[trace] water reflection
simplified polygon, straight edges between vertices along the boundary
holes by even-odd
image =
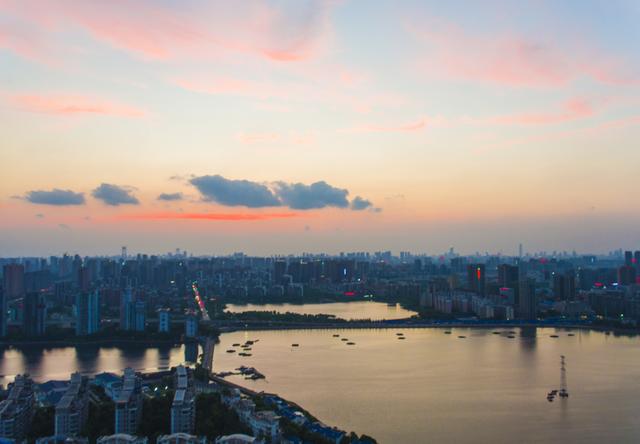
[[[198,344],[194,342],[190,342],[185,344],[184,349],[185,362],[190,363],[194,363],[197,361],[198,355]]]
[[[409,318],[417,313],[405,309],[398,304],[389,305],[385,303],[369,301],[356,301],[358,302],[315,304],[258,304],[236,305],[231,304],[227,306],[227,311],[232,312],[263,311],[274,311],[280,313],[284,313],[288,312],[300,314],[309,314],[313,315],[322,314],[327,314],[340,318],[350,320],[368,319],[375,320],[388,320]]]

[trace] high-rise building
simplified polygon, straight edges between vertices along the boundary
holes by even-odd
[[[129,285],[120,296],[120,330],[129,331],[134,329],[135,325],[135,309],[134,300],[131,287]]]
[[[146,302],[139,300],[134,303],[134,310],[135,320],[134,327],[135,331],[140,332],[144,332],[146,327]]]
[[[636,268],[633,266],[628,266],[624,265],[626,266],[619,267],[617,271],[617,280],[620,285],[630,285],[636,283]]]
[[[17,375],[14,381],[9,387],[9,394],[7,398],[0,403],[0,437],[20,442],[26,438],[27,433],[32,421],[35,405],[35,398],[33,388],[33,381],[27,376]]]
[[[23,303],[23,331],[26,336],[41,336],[45,334],[46,311],[46,301],[43,293],[39,292],[32,292],[25,295]]]
[[[538,303],[537,298],[535,280],[527,277],[522,277],[519,284],[519,301],[518,305],[519,317],[526,320],[535,320],[537,316]]]
[[[167,308],[162,308],[158,310],[158,317],[159,321],[158,326],[158,333],[168,333],[170,330],[170,310]]]
[[[0,288],[0,338],[5,337],[7,333],[7,324],[8,320],[7,315],[7,299],[3,288]]]
[[[276,260],[274,263],[273,282],[276,284],[281,284],[283,280],[283,278],[286,272],[287,265],[286,261],[282,260]]]
[[[467,288],[472,291],[481,296],[485,295],[486,284],[485,265],[483,264],[471,264],[467,266]]]
[[[99,292],[96,290],[89,292],[81,292],[76,295],[76,309],[77,313],[76,318],[76,335],[81,336],[93,334],[99,332],[100,322],[100,301]]]
[[[92,283],[92,276],[91,269],[86,266],[81,266],[78,270],[78,287],[81,292],[87,292],[90,290]]]
[[[556,299],[564,301],[565,300],[571,300],[575,299],[576,293],[576,279],[574,271],[569,271],[565,273],[555,273],[552,278],[553,291],[553,295]]]
[[[71,376],[70,384],[65,393],[55,407],[55,436],[63,438],[72,437],[80,435],[87,420],[89,403],[88,400],[88,380],[79,373],[73,373]]]
[[[185,321],[185,336],[189,338],[196,337],[198,332],[198,319],[196,314],[194,311],[190,311],[186,314]]]
[[[185,367],[181,365],[176,368],[174,376],[174,382],[175,390],[174,397],[171,409],[171,433],[185,433],[189,434],[193,432],[195,424],[195,400],[192,376],[191,372]]]
[[[25,291],[25,272],[23,264],[8,264],[3,266],[3,286],[7,300],[9,301],[24,297]]]
[[[507,264],[500,264],[498,268],[498,285],[501,287],[513,288],[517,287],[519,280],[519,272],[518,267],[513,265]]]
[[[633,255],[632,251],[625,251],[624,256],[624,261],[625,261],[624,265],[628,267],[632,266],[633,264]]]
[[[132,368],[126,368],[123,377],[122,387],[116,399],[115,418],[115,434],[122,434],[120,433],[134,435],[138,428],[142,414],[143,402],[141,391],[141,381]]]

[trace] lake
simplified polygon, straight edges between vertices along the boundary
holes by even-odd
[[[241,365],[253,366],[266,375],[266,380],[248,381],[237,375],[229,378],[253,389],[276,393],[299,404],[326,423],[373,436],[382,443],[555,443],[568,442],[597,443],[604,442],[631,443],[640,441],[640,383],[640,339],[636,337],[617,337],[600,332],[576,330],[572,332],[547,328],[515,330],[515,338],[508,338],[504,329],[496,336],[489,329],[457,328],[447,335],[444,329],[343,329],[233,332],[222,335],[213,357],[216,372],[232,370]],[[118,371],[128,365],[140,370],[162,369],[185,361],[185,347],[167,348],[70,348],[0,352],[0,373],[10,375],[28,370],[38,381],[67,378],[73,370],[94,373],[105,370]],[[566,355],[569,399],[547,402],[546,393],[560,385],[560,355]],[[225,352],[234,344],[257,339],[248,358]],[[397,332],[403,332],[406,340],[398,340]],[[356,345],[346,345],[341,338],[347,338]]]
[[[362,319],[381,320],[389,320],[409,318],[417,313],[403,308],[399,304],[389,305],[385,303],[370,301],[354,301],[356,302],[316,304],[252,304],[240,305],[228,304],[225,311],[240,313],[250,311],[274,311],[280,313],[284,313],[289,312],[299,314],[325,314],[348,320],[358,320]]]

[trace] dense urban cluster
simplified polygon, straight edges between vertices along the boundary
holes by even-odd
[[[615,322],[633,326],[640,313],[640,251],[616,251],[606,255],[544,254],[514,256],[484,255],[460,256],[452,250],[440,256],[416,255],[405,252],[396,257],[389,252],[277,257],[255,257],[239,254],[223,257],[190,257],[184,252],[161,256],[128,256],[124,248],[121,257],[85,257],[65,255],[61,257],[2,259],[3,286],[0,298],[0,336],[16,339],[54,338],[87,337],[113,339],[177,340],[196,336],[199,329],[225,325],[237,318],[247,322],[247,317],[233,316],[223,310],[226,303],[307,302],[345,301],[368,299],[398,303],[418,312],[423,319],[469,318],[500,320],[572,319],[593,322]]]
[[[181,365],[169,371],[143,374],[127,368],[122,376],[102,372],[91,379],[75,372],[68,381],[53,381],[37,384],[27,375],[18,375],[8,388],[0,405],[0,440],[4,443],[34,442],[38,444],[86,444],[90,442],[100,444],[145,444],[152,442],[159,444],[254,444],[343,443],[376,443],[372,439],[351,434],[322,424],[295,406],[275,395],[269,395],[198,379],[193,370]]]

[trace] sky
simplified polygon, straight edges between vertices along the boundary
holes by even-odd
[[[640,207],[637,203],[640,162],[640,4],[637,0],[424,1],[326,0],[223,1],[165,0],[58,0],[52,1],[0,0],[0,256],[63,254],[117,254],[125,244],[130,252],[162,253],[181,248],[195,254],[275,254],[386,250],[438,254],[452,247],[461,253],[492,252],[515,254],[521,242],[527,251],[605,252],[617,248],[640,248]]]

